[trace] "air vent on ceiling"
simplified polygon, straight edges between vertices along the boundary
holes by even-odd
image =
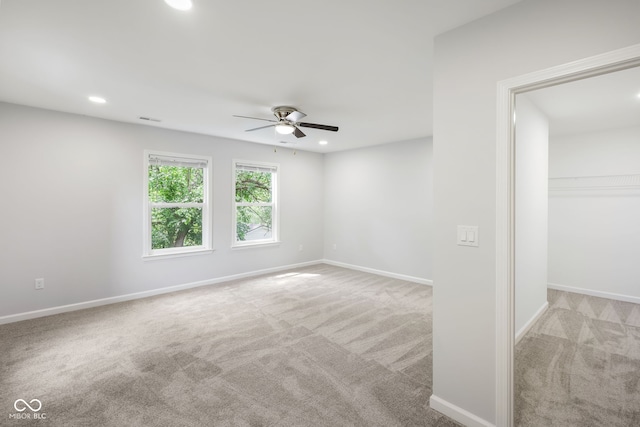
[[[137,117],[141,120],[149,121],[154,122],[162,122],[160,121],[162,120],[153,118],[141,116],[139,117]]]

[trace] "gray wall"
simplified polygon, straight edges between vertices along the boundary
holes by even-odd
[[[432,237],[432,146],[430,138],[326,155],[278,148],[277,152],[270,146],[103,120],[0,102],[0,176],[3,198],[0,220],[5,229],[0,247],[0,317],[115,297],[208,281],[325,259],[350,266],[426,280],[431,279]],[[145,149],[212,156],[213,164],[213,254],[151,260],[142,260],[143,153]],[[280,163],[280,246],[231,250],[231,167],[233,158]],[[45,277],[45,290],[35,291],[33,279]]]
[[[496,421],[496,241],[496,140],[497,82],[631,45],[640,43],[640,27],[637,23],[640,7],[639,0],[525,0],[520,3],[437,37],[435,41],[434,102],[434,203],[435,209],[434,238],[434,348],[433,393],[461,416],[470,414],[489,426]],[[459,224],[479,226],[480,246],[476,248],[456,246],[456,228]]]
[[[138,125],[127,124],[45,110],[0,103],[0,180],[2,187],[2,205],[0,219],[3,229],[0,245],[0,317],[13,314],[145,291],[322,259],[323,255],[323,155],[280,149],[275,153],[272,147]],[[206,155],[213,157],[213,254],[142,261],[143,149]],[[280,163],[280,235],[282,242],[279,246],[231,250],[231,174],[232,158]],[[45,290],[34,291],[34,278],[45,277]],[[297,249],[301,243],[305,249],[301,252]]]
[[[354,266],[394,273],[428,281],[432,278],[433,238],[432,140],[427,138],[329,154],[325,160],[325,259]]]

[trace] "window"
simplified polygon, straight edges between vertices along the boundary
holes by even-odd
[[[234,161],[234,231],[233,246],[247,246],[268,243],[274,243],[278,241],[277,188],[277,179],[278,165],[262,163],[239,161]]]
[[[200,156],[145,151],[144,210],[144,256],[175,255],[211,250],[209,186],[211,178],[210,166],[211,158]]]

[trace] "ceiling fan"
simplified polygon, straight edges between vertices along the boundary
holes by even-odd
[[[278,106],[271,109],[277,120],[259,118],[236,115],[233,117],[246,118],[271,122],[274,123],[273,124],[245,130],[248,132],[271,127],[275,127],[276,132],[283,135],[292,134],[299,138],[306,136],[298,127],[305,127],[336,132],[337,132],[339,127],[298,121],[307,116],[293,107],[285,106]]]

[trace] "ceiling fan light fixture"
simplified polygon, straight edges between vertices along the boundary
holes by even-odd
[[[192,5],[192,0],[165,0],[166,5],[167,4],[171,7],[178,10],[185,11],[189,10],[192,8],[193,4]]]
[[[285,123],[280,123],[275,126],[275,129],[277,133],[284,135],[291,134],[294,132],[295,128],[293,125]]]

